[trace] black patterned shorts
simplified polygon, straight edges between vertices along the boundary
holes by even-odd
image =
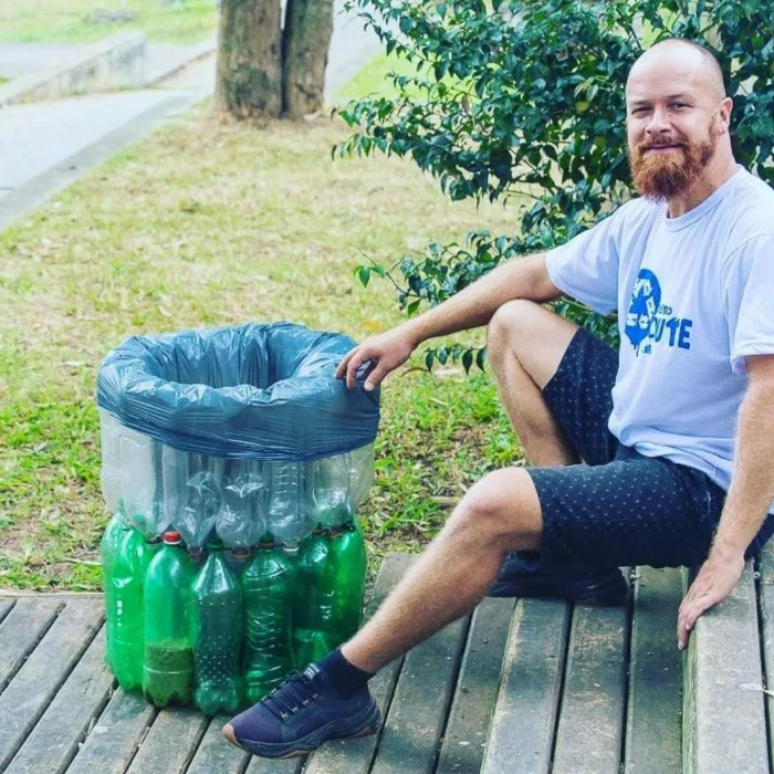
[[[689,566],[701,564],[707,556],[725,499],[725,491],[702,472],[658,457],[651,459],[622,444],[608,431],[608,419],[612,409],[612,393],[618,366],[617,352],[581,328],[573,338],[557,370],[543,391],[544,398],[567,438],[585,463],[567,466],[528,468],[541,504],[544,525],[541,552],[550,560],[582,563],[601,568],[626,565]],[[770,515],[746,554],[753,554],[774,531],[774,518]]]

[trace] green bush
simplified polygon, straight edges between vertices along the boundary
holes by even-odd
[[[390,52],[417,66],[414,75],[393,74],[397,97],[372,96],[350,102],[339,114],[358,131],[333,151],[341,156],[379,152],[407,157],[438,179],[441,188],[451,199],[511,199],[516,208],[515,233],[496,237],[486,232],[469,233],[465,246],[429,244],[424,256],[406,256],[389,269],[375,263],[358,269],[364,284],[374,273],[396,282],[400,306],[411,316],[425,306],[438,304],[508,258],[557,246],[590,226],[632,195],[626,147],[624,86],[629,69],[640,54],[653,43],[672,36],[697,41],[717,55],[723,69],[728,94],[734,98],[732,136],[737,160],[769,182],[774,184],[774,15],[770,0],[515,0],[497,7],[481,0],[350,0]],[[595,314],[565,299],[556,304],[559,311],[610,340],[616,339],[615,321]],[[469,368],[475,353],[459,348],[443,348],[428,356],[428,365],[436,355],[460,358]]]

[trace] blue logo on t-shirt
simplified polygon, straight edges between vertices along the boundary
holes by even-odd
[[[667,346],[690,349],[690,330],[693,324],[691,319],[674,317],[672,307],[661,303],[662,295],[661,286],[655,274],[647,269],[641,269],[639,273],[633,289],[625,324],[625,334],[639,355],[641,343],[649,339],[642,351],[646,354],[652,353],[652,343],[664,341]],[[668,332],[668,338],[664,338],[664,332]]]

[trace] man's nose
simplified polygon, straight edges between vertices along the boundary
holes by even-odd
[[[651,135],[656,135],[668,133],[670,129],[670,123],[667,110],[663,107],[654,107],[649,121],[646,127],[646,132]]]

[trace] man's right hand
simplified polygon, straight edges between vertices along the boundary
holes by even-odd
[[[357,370],[367,361],[371,363],[364,386],[366,391],[372,391],[391,372],[407,361],[416,346],[415,341],[398,328],[370,337],[348,352],[338,366],[334,376],[339,379],[346,378],[346,388],[351,389],[355,386]]]

